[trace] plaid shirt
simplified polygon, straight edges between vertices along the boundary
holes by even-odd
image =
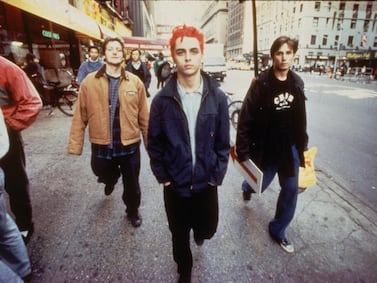
[[[138,149],[139,143],[132,144],[127,146],[122,145],[120,135],[121,130],[120,126],[119,111],[119,104],[118,93],[120,81],[120,78],[115,78],[108,75],[109,81],[109,95],[110,117],[110,133],[111,137],[109,145],[104,145],[92,144],[92,151],[94,155],[98,158],[111,159],[115,157],[124,156],[132,154]]]

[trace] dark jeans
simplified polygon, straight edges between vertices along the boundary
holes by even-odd
[[[29,230],[32,226],[32,210],[31,201],[29,193],[29,182],[26,170],[25,156],[22,136],[21,133],[8,128],[9,142],[10,145],[8,153],[1,159],[0,163],[5,175],[5,189],[9,196],[10,206],[15,217],[16,223],[20,231]]]
[[[120,176],[122,176],[123,186],[124,189],[122,197],[127,209],[126,210],[127,214],[136,214],[140,205],[141,193],[139,182],[140,164],[140,151],[139,146],[134,153],[125,156],[115,157],[110,160],[102,158],[98,158],[92,154],[91,161],[91,166],[94,173],[98,178],[98,182],[108,184],[116,184]]]
[[[277,202],[275,216],[269,224],[269,232],[272,238],[278,241],[286,239],[285,232],[286,229],[294,217],[297,202],[298,190],[298,175],[300,162],[298,152],[295,146],[292,146],[292,151],[294,167],[294,176],[285,176],[281,171],[278,165],[269,165],[263,172],[262,192],[270,185],[276,174],[278,174],[279,182],[281,188]],[[242,185],[243,192],[249,190],[254,193],[254,191],[245,180]]]
[[[218,200],[217,187],[209,187],[203,192],[188,198],[177,195],[171,185],[164,188],[164,196],[165,208],[168,220],[170,230],[172,234],[173,252],[174,259],[178,266],[178,273],[183,274],[191,273],[193,263],[192,260],[192,254],[190,248],[190,230],[193,228],[194,238],[199,239],[208,239],[212,238],[216,231],[218,223]]]

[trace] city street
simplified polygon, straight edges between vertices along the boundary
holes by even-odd
[[[377,250],[376,144],[377,136],[377,91],[376,84],[364,85],[330,80],[326,77],[301,73],[306,83],[308,100],[307,105],[310,146],[317,146],[319,150],[316,160],[318,183],[299,195],[296,216],[287,231],[287,236],[295,246],[295,254],[287,254],[269,238],[267,226],[274,213],[279,187],[276,180],[261,197],[255,196],[247,203],[243,202],[240,187],[242,179],[230,161],[223,185],[219,187],[220,217],[218,230],[214,238],[197,248],[193,240],[191,244],[194,259],[193,282],[376,282]],[[148,156],[142,144],[142,165],[140,179],[142,190],[142,201],[140,211],[143,221],[142,227],[136,229],[127,221],[124,204],[121,199],[122,185],[119,181],[112,196],[104,196],[103,184],[98,184],[90,168],[90,145],[87,140],[82,156],[71,156],[66,153],[71,118],[63,115],[56,109],[51,117],[48,110],[43,110],[35,123],[23,132],[34,214],[35,232],[28,246],[33,268],[33,282],[177,282],[176,266],[172,258],[171,239],[163,204],[162,188],[155,179],[150,169]],[[235,92],[235,99],[243,99],[254,72],[230,71],[222,86],[226,91]],[[154,77],[150,89],[151,94],[156,93],[156,82]]]

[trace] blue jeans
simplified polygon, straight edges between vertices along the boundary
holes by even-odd
[[[278,199],[276,209],[275,216],[269,224],[269,233],[274,240],[278,241],[286,239],[285,235],[285,231],[294,216],[297,202],[298,190],[298,175],[300,162],[297,150],[295,146],[292,146],[292,151],[294,166],[294,176],[284,176],[281,171],[278,165],[269,166],[263,171],[262,192],[270,185],[276,174],[278,174],[279,182],[281,188]],[[242,191],[248,191],[255,192],[246,181],[243,181],[242,186]]]
[[[31,268],[29,259],[26,248],[21,235],[16,224],[7,212],[4,197],[4,174],[2,169],[0,167],[0,282],[18,282],[21,278],[26,276],[31,273]]]

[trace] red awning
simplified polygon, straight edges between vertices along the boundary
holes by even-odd
[[[169,43],[167,39],[162,39],[158,38],[154,39],[150,39],[143,37],[123,37],[123,39],[125,43],[125,47],[128,48],[136,48],[144,50],[165,50],[169,48]]]

